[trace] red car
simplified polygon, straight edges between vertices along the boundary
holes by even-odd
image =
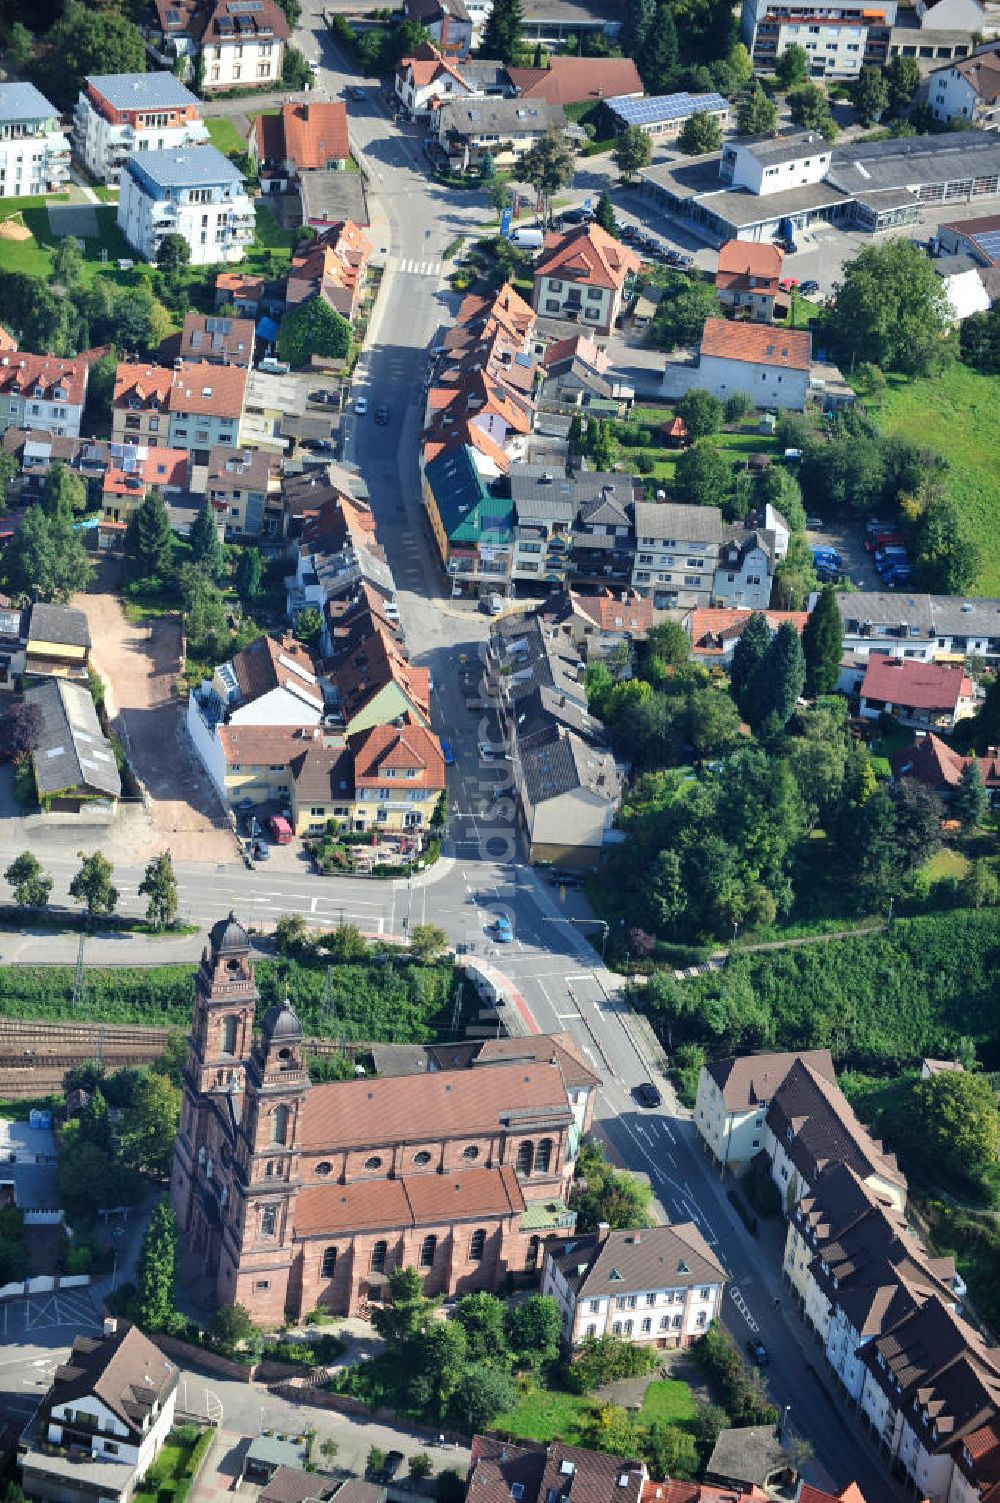
[[[864,545],[867,551],[873,552],[886,547],[902,546],[904,542],[902,535],[897,531],[874,532],[866,538]]]

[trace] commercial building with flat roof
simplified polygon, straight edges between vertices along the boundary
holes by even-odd
[[[606,101],[607,108],[614,117],[616,128],[620,131],[637,126],[655,141],[674,140],[694,114],[706,114],[715,119],[722,129],[729,123],[729,101],[717,93],[694,94],[683,92],[637,98],[631,95],[612,97]]]

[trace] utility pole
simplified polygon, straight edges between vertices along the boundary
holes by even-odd
[[[408,868],[407,906],[406,915],[403,921],[403,930],[408,939],[410,935],[410,924],[412,908],[413,884],[413,862],[411,857]]]
[[[81,930],[73,986],[71,1004],[74,1010],[81,1006],[84,998],[84,967],[83,960],[85,935]]]
[[[453,1002],[453,1010],[451,1024],[451,1031],[454,1036],[458,1035],[461,1017],[461,1008],[463,991],[463,987],[460,981],[455,990]]]
[[[103,1021],[99,1024],[98,1038],[98,1042],[96,1058],[96,1062],[99,1069],[103,1066],[106,1025]]]

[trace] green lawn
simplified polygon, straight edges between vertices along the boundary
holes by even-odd
[[[220,116],[206,118],[206,124],[212,144],[220,151],[227,155],[234,153],[242,153],[246,151],[247,147],[246,141],[240,136],[232,122],[228,117]]]
[[[910,381],[892,377],[876,417],[888,434],[897,434],[941,453],[951,464],[946,487],[961,510],[969,537],[981,548],[981,566],[975,585],[975,594],[1000,596],[1000,530],[996,525],[996,500],[1000,492],[1000,445],[995,441],[1000,428],[1000,382],[996,377],[979,374],[956,362],[939,375]]]
[[[942,847],[925,865],[922,870],[924,875],[933,881],[951,877],[961,880],[968,872],[969,862],[966,856],[959,851],[949,847]]]
[[[679,1380],[655,1380],[647,1387],[642,1406],[642,1416],[649,1421],[659,1421],[683,1427],[695,1418],[696,1405],[693,1393],[687,1383]]]
[[[532,1385],[523,1388],[515,1408],[494,1421],[493,1428],[497,1431],[510,1434],[516,1439],[525,1439],[547,1444],[557,1438],[569,1444],[578,1443],[582,1436],[584,1423],[595,1408],[591,1397],[540,1389]]]

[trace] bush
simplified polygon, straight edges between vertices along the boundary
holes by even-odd
[[[659,1361],[657,1351],[609,1334],[599,1338],[592,1336],[585,1337],[578,1356],[565,1371],[566,1386],[573,1392],[587,1393],[606,1384],[651,1373]]]
[[[696,1359],[707,1375],[733,1425],[744,1426],[775,1424],[778,1417],[778,1408],[769,1402],[760,1372],[747,1369],[731,1335],[714,1321],[708,1331],[696,1341],[692,1349]]]

